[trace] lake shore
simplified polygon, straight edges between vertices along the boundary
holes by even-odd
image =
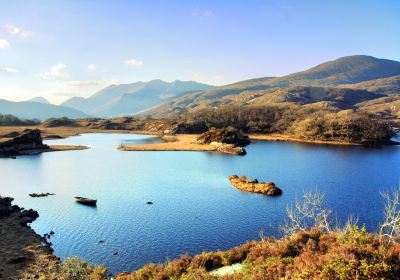
[[[15,205],[11,205],[13,198],[0,197],[0,231],[1,235],[0,242],[0,279],[9,279],[13,280],[28,279],[34,279],[31,277],[42,275],[46,275],[59,264],[59,258],[53,255],[50,245],[45,238],[39,235],[27,224],[33,222],[38,216],[38,212],[31,210],[25,210]]]
[[[34,129],[36,128],[41,130],[43,139],[48,140],[61,139],[80,135],[86,133],[110,133],[133,134],[153,135],[160,136],[165,143],[139,145],[122,147],[120,150],[129,151],[217,151],[216,147],[193,143],[200,134],[186,134],[164,135],[162,133],[154,131],[118,129],[103,129],[79,126],[75,127],[66,126],[52,127],[30,126],[0,126],[0,142],[8,139],[1,136],[14,132],[21,132],[27,129]],[[251,141],[278,141],[304,143],[308,144],[329,145],[352,146],[362,146],[361,144],[341,141],[334,141],[314,140],[297,138],[289,135],[279,134],[248,134]],[[69,150],[80,150],[85,148],[70,146],[64,149],[60,148],[54,149],[54,151]],[[395,142],[392,142],[391,145],[399,145]]]
[[[348,142],[336,141],[311,140],[298,138],[289,135],[277,134],[250,134],[248,135],[251,141],[279,141],[292,142],[305,143],[312,144],[333,145],[354,146],[361,146],[361,144]]]

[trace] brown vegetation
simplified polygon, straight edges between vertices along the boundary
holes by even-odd
[[[245,176],[239,177],[237,175],[233,175],[228,178],[231,184],[236,188],[242,191],[257,193],[259,193],[272,196],[278,196],[282,194],[282,190],[275,186],[276,185],[272,182],[258,182],[258,180],[257,179],[251,180]]]
[[[380,145],[389,143],[393,133],[389,122],[375,118],[371,115],[359,113],[355,113],[350,110],[336,112],[329,109],[321,110],[295,105],[289,106],[247,107],[242,108],[228,106],[215,109],[210,109],[198,110],[185,116],[185,121],[196,122],[204,122],[211,126],[218,127],[233,126],[247,133],[259,133],[266,134],[275,133],[292,136],[298,138],[307,140],[328,141],[352,143],[358,143],[364,145]]]

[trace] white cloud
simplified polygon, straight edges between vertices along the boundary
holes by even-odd
[[[17,69],[9,67],[5,67],[0,70],[3,70],[5,72],[15,74],[13,73],[18,73],[19,71]]]
[[[75,88],[89,88],[98,86],[102,84],[101,82],[95,81],[83,81],[77,80],[75,81],[70,81],[65,83],[65,86]]]
[[[5,39],[1,39],[0,37],[0,49],[3,48],[5,48],[10,46],[9,42]]]
[[[144,65],[144,62],[140,60],[133,59],[129,59],[125,61],[125,64],[129,65],[140,66]]]
[[[18,27],[8,24],[4,27],[6,27],[6,31],[11,34],[16,35],[23,37],[26,37],[32,34],[33,33],[28,31],[21,29],[23,28]]]
[[[204,9],[196,8],[192,10],[192,15],[198,17],[203,17],[214,18],[216,17],[214,11],[210,9]]]
[[[67,77],[69,76],[66,70],[67,66],[64,64],[60,64],[62,63],[58,64],[57,64],[51,67],[50,71],[48,71],[39,74],[39,77],[45,80],[49,80],[58,78],[62,78]]]
[[[89,64],[87,68],[88,68],[89,71],[96,71],[96,65],[94,64]]]
[[[203,73],[194,73],[186,77],[186,79],[199,82],[208,84],[213,85],[217,85],[217,86],[221,85],[225,85],[231,83],[231,81],[225,79],[225,77],[219,74],[213,75],[211,76],[207,74]]]

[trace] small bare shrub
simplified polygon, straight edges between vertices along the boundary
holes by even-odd
[[[306,231],[314,227],[318,227],[322,229],[326,232],[331,231],[330,215],[331,211],[326,209],[325,208],[325,195],[321,193],[317,192],[310,192],[306,193],[303,193],[303,199],[301,200],[296,199],[295,206],[287,206],[287,214],[288,216],[284,224],[281,228],[281,230],[285,236],[290,236],[300,231]]]
[[[392,192],[392,194],[388,193],[382,193],[382,195],[386,201],[385,206],[385,218],[384,222],[380,226],[379,234],[381,242],[384,240],[390,243],[396,243],[399,241],[400,233],[400,190]]]

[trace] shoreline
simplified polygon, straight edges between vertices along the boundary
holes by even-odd
[[[250,134],[248,135],[250,139],[250,140],[257,141],[276,141],[285,142],[304,143],[308,144],[327,145],[331,145],[350,146],[362,146],[362,144],[356,143],[337,141],[314,140],[313,140],[297,138],[287,135],[279,134]]]
[[[0,142],[6,138],[1,138],[1,135],[5,135],[12,132],[21,132],[25,129],[32,129],[36,128],[42,131],[43,140],[51,140],[62,139],[87,133],[110,133],[133,134],[152,135],[160,137],[166,143],[161,143],[126,146],[119,148],[120,150],[127,151],[203,151],[218,152],[217,148],[210,145],[206,145],[193,143],[200,134],[181,134],[169,135],[158,132],[142,130],[107,129],[103,129],[84,127],[65,127],[67,126],[55,127],[25,126],[0,126]],[[349,142],[337,141],[314,140],[297,138],[289,135],[279,134],[248,134],[251,141],[276,141],[298,143],[322,145],[351,146],[363,146],[362,144]],[[69,146],[71,148],[59,149],[55,149],[54,151],[77,150],[86,149],[90,147],[82,148],[85,146],[75,146],[76,148],[72,148],[74,146]],[[400,145],[400,143],[393,141],[383,146],[394,145]],[[192,137],[191,141],[187,140]]]
[[[12,205],[13,198],[0,196],[0,230],[1,234],[0,243],[0,279],[20,280],[25,279],[31,279],[36,276],[37,280],[41,276],[46,275],[60,264],[60,259],[54,255],[51,246],[47,239],[39,235],[28,225],[39,217],[38,213],[32,209],[26,210],[16,205]]]

